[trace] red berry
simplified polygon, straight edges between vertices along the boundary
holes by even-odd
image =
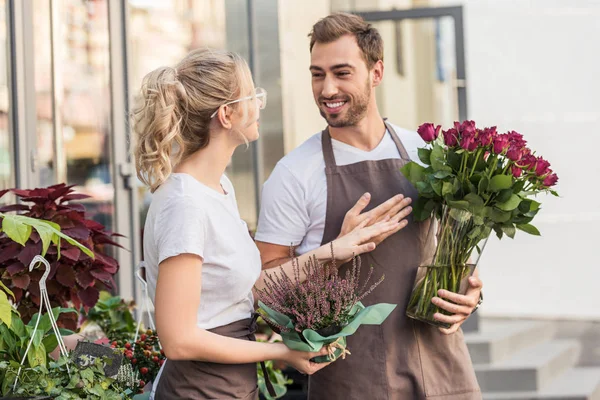
[[[131,344],[128,342],[124,344],[126,345],[124,346],[126,349],[130,349],[131,348]]]
[[[147,337],[147,336],[146,334],[142,334],[140,338],[142,340],[140,341],[145,341]]]
[[[142,387],[144,387],[145,386],[145,382],[142,380],[139,381],[139,386]]]
[[[153,359],[154,362],[158,362],[159,360],[160,359],[156,356],[154,356]]]
[[[112,344],[112,346],[117,346],[118,345],[117,341],[113,341]]]
[[[165,360],[163,359],[162,359],[159,361],[159,365],[162,366]]]
[[[142,367],[140,370],[141,374],[145,374],[144,375],[148,373],[148,368],[146,367]]]
[[[137,359],[135,358],[132,359],[132,364],[136,364],[137,363]]]

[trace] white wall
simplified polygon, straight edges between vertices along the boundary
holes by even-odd
[[[465,6],[465,26],[469,116],[480,124],[497,125],[502,130],[514,129],[524,134],[532,148],[551,162],[560,179],[557,189],[562,198],[542,198],[543,208],[534,223],[543,234],[541,238],[519,233],[514,241],[491,239],[481,262],[481,272],[485,287],[485,305],[482,309],[483,315],[582,318],[600,319],[600,259],[597,252],[600,247],[600,173],[598,149],[600,145],[600,23],[600,2],[580,0],[563,1],[535,0],[462,1]],[[438,1],[438,5],[454,5],[457,1]]]
[[[542,210],[534,223],[542,233],[541,239],[518,232],[516,240],[492,238],[481,261],[481,274],[484,281],[485,305],[480,312],[484,315],[497,316],[600,319],[599,283],[600,279],[600,257],[595,253],[600,246],[600,173],[598,149],[600,145],[600,23],[600,0],[438,0],[430,2],[440,6],[463,4],[465,8],[465,31],[469,117],[481,125],[497,125],[500,130],[516,130],[524,134],[532,148],[551,162],[560,179],[558,188],[562,198],[544,198]],[[319,116],[310,91],[308,40],[306,36],[315,20],[329,13],[331,2],[319,0],[294,1],[280,0],[280,27],[286,151],[290,150],[323,127],[324,122]],[[379,0],[372,8],[389,8],[389,1]],[[369,5],[362,0],[359,7],[363,10]]]

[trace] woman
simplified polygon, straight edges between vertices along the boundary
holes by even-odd
[[[138,175],[154,193],[145,226],[144,251],[150,293],[155,305],[158,334],[167,357],[156,388],[156,399],[258,398],[256,362],[267,360],[282,360],[305,374],[311,374],[327,365],[312,363],[310,359],[325,352],[294,352],[281,343],[258,343],[253,340],[253,286],[262,287],[265,276],[261,271],[260,254],[238,212],[234,190],[224,173],[236,147],[258,139],[259,110],[266,105],[266,91],[254,87],[248,66],[243,59],[234,53],[204,49],[192,52],[175,67],[159,67],[144,78],[139,106],[133,112],[133,122],[137,140],[135,155]],[[332,242],[336,257],[342,260],[376,248],[371,238],[397,228],[400,223],[394,220],[384,220],[367,228],[363,225]],[[298,259],[301,266],[312,254],[324,262],[329,258],[330,247],[326,245]],[[285,273],[292,274],[291,262],[281,266]]]

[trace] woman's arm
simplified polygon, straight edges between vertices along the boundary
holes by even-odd
[[[367,227],[368,220],[363,221],[351,231],[343,236],[339,237],[333,241],[322,246],[311,252],[306,253],[296,258],[297,261],[291,260],[284,263],[278,268],[273,268],[269,270],[262,270],[261,274],[255,285],[255,291],[265,288],[265,281],[270,275],[275,279],[276,275],[284,273],[289,277],[294,277],[294,263],[297,262],[299,266],[299,278],[301,283],[306,280],[306,274],[302,268],[309,259],[315,257],[321,263],[327,262],[332,260],[332,246],[335,260],[343,262],[361,254],[375,249],[376,245],[372,240],[377,237],[391,231],[396,231],[407,223],[402,221],[386,219],[382,221]]]
[[[312,353],[292,351],[281,343],[264,343],[241,340],[215,334],[197,327],[197,312],[200,302],[202,275],[202,258],[192,254],[183,254],[167,259],[160,263],[155,300],[155,305],[157,328],[162,347],[168,359],[177,360],[195,360],[229,364],[249,363],[267,360],[282,360],[304,373],[312,374],[325,365],[317,364],[308,361],[314,357],[326,351]]]

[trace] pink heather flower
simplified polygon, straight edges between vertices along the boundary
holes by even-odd
[[[457,145],[458,143],[458,133],[456,129],[452,128],[450,129],[442,132],[444,137],[444,141],[447,146],[449,147],[453,147]]]
[[[496,136],[493,141],[493,152],[496,154],[501,154],[509,148],[509,139],[507,135],[505,134],[501,134]]]
[[[545,161],[542,157],[538,157],[536,161],[535,170],[536,175],[540,177],[544,176],[551,172],[550,168],[550,164],[546,159]]]
[[[434,141],[439,135],[440,129],[441,131],[441,127],[439,124],[436,128],[432,123],[423,123],[417,130],[418,133],[424,141],[428,143]]]
[[[544,186],[549,187],[553,186],[557,183],[558,179],[558,178],[557,174],[553,173],[551,173],[544,179],[543,184]]]

